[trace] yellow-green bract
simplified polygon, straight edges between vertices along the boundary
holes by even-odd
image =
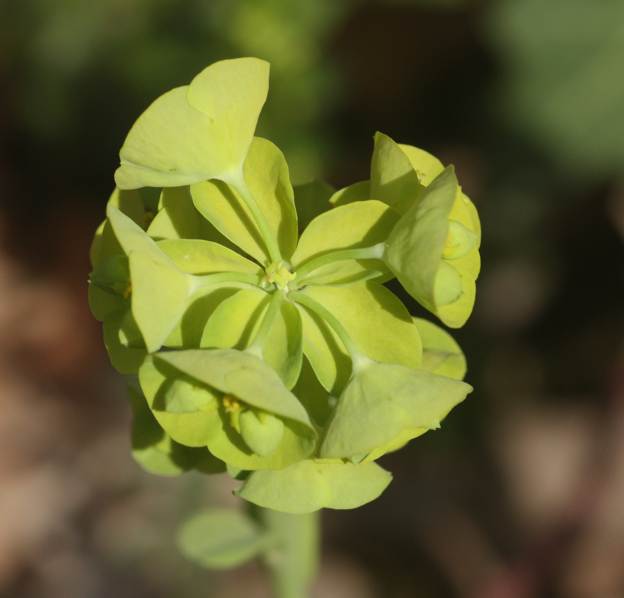
[[[121,164],[115,174],[116,183],[120,189],[134,189],[144,187],[173,187],[210,179],[222,178],[240,170],[252,140],[258,117],[267,96],[269,63],[253,58],[217,62],[198,74],[189,85],[173,89],[156,100],[137,120],[131,129],[120,151]]]
[[[268,90],[268,64],[253,57],[213,63],[189,84],[159,97],[136,121],[122,146],[114,191],[92,245],[89,302],[95,317],[103,323],[105,343],[114,367],[129,376],[133,414],[133,456],[148,472],[171,476],[193,469],[205,473],[227,473],[243,482],[236,494],[255,505],[289,513],[305,513],[324,508],[355,508],[380,496],[392,477],[374,461],[433,428],[472,390],[463,380],[467,360],[449,332],[427,320],[412,317],[402,300],[384,284],[396,276],[404,290],[448,326],[461,327],[472,311],[479,265],[480,224],[474,205],[462,192],[453,169],[423,150],[398,143],[380,133],[375,135],[370,178],[337,190],[319,181],[292,188],[285,156],[271,141],[255,136],[255,127]],[[183,529],[179,542],[190,557],[218,568],[231,566],[269,548],[272,542],[251,521],[220,513],[203,515]],[[213,526],[214,535],[207,539],[205,526]]]

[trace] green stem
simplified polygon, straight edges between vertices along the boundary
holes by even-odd
[[[264,243],[267,251],[272,262],[281,262],[282,258],[281,253],[274,234],[271,230],[267,220],[259,207],[245,180],[242,168],[240,173],[223,180],[236,190],[248,208],[257,226]]]
[[[306,598],[309,594],[309,588],[317,572],[319,556],[320,524],[319,512],[299,515],[289,514],[275,511],[268,509],[261,508],[256,511],[255,515],[270,533],[275,541],[274,548],[269,551],[263,559],[271,574],[274,590],[275,598]]]
[[[301,282],[306,276],[324,266],[339,261],[369,259],[382,259],[385,248],[385,243],[379,243],[375,245],[363,248],[347,249],[341,249],[328,252],[313,258],[304,263],[296,269],[297,282]]]
[[[263,346],[277,316],[280,310],[283,299],[283,294],[281,291],[275,290],[272,295],[267,309],[264,315],[259,329],[251,345],[246,350],[246,351],[254,354],[261,358],[263,357]]]
[[[333,314],[318,302],[302,292],[292,292],[288,294],[292,300],[304,306],[327,322],[338,336],[342,342],[349,355],[352,362],[352,367],[354,372],[359,370],[371,363],[370,359],[360,351],[344,327]]]

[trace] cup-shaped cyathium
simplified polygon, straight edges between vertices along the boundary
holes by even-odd
[[[146,359],[139,372],[140,384],[153,414],[164,430],[178,443],[188,446],[206,446],[212,454],[234,469],[249,470],[272,468],[278,469],[310,456],[315,449],[317,435],[306,411],[296,397],[286,387],[275,371],[260,358],[248,352],[231,349],[201,349],[159,352]]]
[[[356,183],[334,193],[329,200],[337,211],[358,213],[365,204],[383,204],[387,206],[385,221],[390,222],[394,217],[393,228],[384,235],[371,235],[367,246],[360,244],[357,249],[337,251],[312,261],[319,269],[308,278],[320,274],[320,266],[326,266],[332,260],[371,261],[369,268],[371,278],[376,276],[382,280],[396,276],[404,287],[417,301],[451,327],[461,327],[470,315],[475,302],[475,282],[480,270],[479,248],[481,235],[479,218],[472,202],[463,192],[451,167],[445,168],[439,160],[424,150],[409,145],[397,144],[388,136],[377,132],[371,164],[370,179]],[[341,264],[342,269],[348,269],[350,264]],[[307,273],[312,265],[305,264]],[[384,271],[384,267],[390,271],[389,277]]]
[[[447,167],[431,184],[422,191],[417,199],[399,220],[390,234],[386,244],[385,261],[405,289],[422,305],[437,316],[447,325],[454,328],[462,326],[471,314],[475,299],[475,281],[480,269],[479,247],[480,237],[478,226],[472,217],[473,209],[468,199],[462,194],[452,167]]]

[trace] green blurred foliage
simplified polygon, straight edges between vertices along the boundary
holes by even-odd
[[[529,140],[541,146],[563,167],[577,170],[580,175],[603,175],[624,168],[624,119],[622,115],[624,99],[624,3],[620,0],[602,0],[598,2],[583,0],[522,0],[501,0],[493,3],[487,21],[489,33],[496,46],[503,74],[502,101],[506,119]]]
[[[121,144],[123,133],[148,100],[176,84],[185,84],[206,65],[220,58],[253,55],[268,60],[272,66],[271,97],[263,116],[260,134],[270,134],[285,152],[296,180],[309,179],[321,171],[330,154],[330,135],[327,129],[317,127],[340,93],[334,70],[324,62],[325,42],[351,4],[324,0],[270,0],[266,1],[190,0],[182,6],[175,0],[105,0],[93,3],[82,0],[33,0],[28,2],[4,2],[0,8],[0,49],[11,59],[5,66],[11,86],[10,104],[20,127],[45,147],[62,142],[69,150],[84,153],[87,137],[91,163],[106,163]],[[101,135],[105,143],[96,143]]]

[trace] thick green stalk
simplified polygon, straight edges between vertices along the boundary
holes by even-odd
[[[256,508],[254,515],[273,537],[274,547],[264,555],[264,562],[271,574],[275,598],[308,598],[311,584],[317,572],[319,556],[320,526],[320,517],[318,512],[298,515],[284,513],[262,508]]]

